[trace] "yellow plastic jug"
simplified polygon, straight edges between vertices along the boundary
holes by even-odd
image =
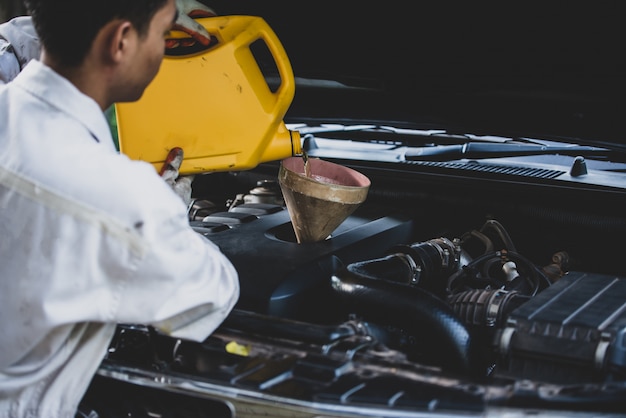
[[[210,49],[185,55],[166,55],[155,78],[137,102],[116,104],[116,112],[120,151],[131,158],[151,162],[158,171],[171,148],[180,147],[184,150],[184,160],[179,173],[186,174],[252,169],[262,162],[273,161],[302,154],[300,133],[288,129],[282,120],[295,95],[295,82],[291,65],[282,45],[274,32],[262,18],[254,16],[220,16],[197,19],[213,37]],[[251,48],[254,42],[263,42],[275,62],[280,79],[276,88],[270,87]]]

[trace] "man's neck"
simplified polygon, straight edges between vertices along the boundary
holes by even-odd
[[[81,92],[95,100],[103,111],[107,109],[111,104],[108,99],[106,83],[106,77],[103,76],[104,69],[91,65],[88,59],[79,65],[73,66],[62,65],[58,60],[53,57],[44,50],[41,56],[41,61],[73,84]]]

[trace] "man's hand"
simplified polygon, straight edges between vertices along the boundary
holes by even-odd
[[[178,17],[173,28],[188,34],[197,41],[206,46],[209,45],[211,40],[210,35],[203,26],[194,20],[194,18],[203,17],[209,17],[216,16],[216,13],[210,8],[195,0],[176,0],[176,6],[178,10]]]
[[[183,149],[176,147],[171,149],[159,173],[166,183],[170,185],[176,194],[181,197],[185,205],[189,207],[191,200],[191,184],[194,178],[194,175],[179,176],[179,170],[183,160],[184,154]]]

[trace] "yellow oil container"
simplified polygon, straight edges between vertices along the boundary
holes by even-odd
[[[214,38],[208,49],[198,52],[179,55],[166,55],[155,78],[137,102],[115,104],[120,151],[131,158],[151,162],[158,171],[171,148],[182,147],[185,157],[179,173],[186,174],[252,169],[262,162],[272,161],[302,154],[300,133],[287,129],[283,119],[295,95],[295,82],[291,65],[282,45],[274,32],[262,18],[254,16],[219,16],[197,19]],[[252,45],[260,42],[265,45],[275,63],[280,79],[275,86],[270,87],[252,50]]]

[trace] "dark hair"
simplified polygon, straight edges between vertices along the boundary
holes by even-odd
[[[150,22],[155,13],[165,5],[168,0],[24,0],[25,5],[33,20],[34,25],[43,47],[64,65],[73,66],[80,64],[85,57],[98,31],[113,19],[122,19],[129,20],[138,32],[139,36],[143,36],[147,34]]]

